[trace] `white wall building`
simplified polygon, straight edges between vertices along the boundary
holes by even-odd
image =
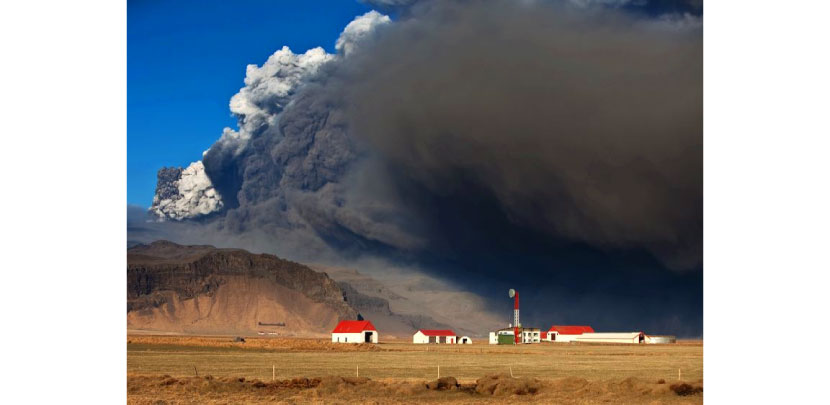
[[[332,336],[332,342],[337,343],[378,343],[378,333],[373,324],[369,321],[344,320],[339,322],[335,329],[331,332]]]
[[[575,339],[576,342],[591,343],[623,343],[632,344],[645,343],[645,335],[641,332],[623,332],[621,333],[585,333],[578,335]]]
[[[501,344],[514,344],[514,328],[505,328],[489,333],[489,344],[498,344],[501,340]],[[531,343],[540,343],[541,339],[541,332],[539,328],[519,328],[520,343],[530,344]]]
[[[451,330],[428,330],[420,329],[413,336],[413,344],[428,344],[432,343],[439,344],[456,344],[457,335]]]
[[[472,344],[472,339],[467,336],[463,336],[459,338],[458,338],[457,342],[460,344]]]
[[[520,328],[520,335],[521,343],[529,344],[532,343],[540,343],[540,328]]]

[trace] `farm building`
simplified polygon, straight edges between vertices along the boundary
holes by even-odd
[[[658,336],[650,337],[641,332],[596,333],[592,327],[581,325],[553,325],[547,333],[546,341],[555,342],[577,342],[610,343],[673,343],[677,340],[672,336]]]
[[[550,328],[546,334],[545,340],[553,342],[568,342],[575,341],[577,337],[585,333],[594,333],[593,327],[582,325],[555,325]]]
[[[458,337],[457,343],[462,344],[472,344],[472,339],[467,336],[463,336],[459,338]]]
[[[519,328],[520,333],[521,343],[540,343],[540,335],[541,333],[539,328]]]
[[[504,328],[493,332],[490,332],[489,337],[489,344],[514,344],[514,332],[513,328]]]
[[[490,333],[489,342],[491,344],[515,344],[514,333],[514,328],[504,328]],[[528,344],[531,343],[540,343],[541,336],[541,332],[539,328],[525,328],[523,327],[519,329],[520,342]]]
[[[451,330],[430,330],[420,329],[413,336],[413,343],[418,344],[439,343],[452,344],[456,343],[456,334]]]
[[[620,333],[584,333],[575,337],[574,341],[585,343],[628,343],[632,344],[645,343],[645,335],[641,332],[624,332]]]
[[[339,322],[335,329],[331,332],[332,336],[332,342],[339,343],[378,343],[378,333],[372,322],[365,320],[360,321],[354,320],[344,320]]]

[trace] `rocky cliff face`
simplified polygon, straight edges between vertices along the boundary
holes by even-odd
[[[236,249],[218,249],[211,246],[184,246],[165,241],[158,241],[148,245],[139,245],[128,249],[127,288],[128,328],[209,333],[241,333],[259,330],[261,324],[285,323],[284,330],[276,331],[282,334],[325,334],[341,319],[356,319],[357,311],[345,301],[342,289],[324,273],[318,273],[301,264],[281,259],[273,255],[255,254]]]
[[[344,298],[352,307],[361,312],[370,312],[379,314],[390,315],[392,314],[388,301],[382,298],[365,295],[359,292],[350,284],[346,282],[339,282],[337,283],[343,292]]]

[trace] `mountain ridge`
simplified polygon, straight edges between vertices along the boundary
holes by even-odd
[[[340,320],[357,318],[357,311],[346,303],[341,288],[325,274],[314,271],[304,265],[266,254],[255,254],[239,249],[222,249],[207,245],[180,245],[167,241],[157,241],[149,244],[135,246],[127,250],[127,298],[128,328],[146,329],[192,333],[253,333],[262,329],[258,323],[285,323],[288,327],[280,329],[281,334],[316,335],[325,333]]]
[[[285,336],[326,336],[339,320],[357,318],[359,314],[375,323],[385,335],[407,336],[420,328],[450,327],[427,316],[397,314],[391,310],[387,299],[363,294],[347,282],[334,280],[326,272],[269,254],[257,254],[234,248],[219,248],[209,245],[180,245],[164,239],[147,244],[139,244],[127,249],[127,307],[128,329],[163,332],[205,334],[253,334],[259,332],[274,333]]]

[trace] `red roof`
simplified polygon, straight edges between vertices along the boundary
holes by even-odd
[[[335,329],[330,333],[360,333],[367,330],[376,331],[375,327],[371,322],[366,320],[362,321],[352,320],[344,320],[339,322]]]
[[[549,332],[557,332],[562,335],[580,335],[584,333],[594,333],[593,328],[589,326],[575,325],[570,325],[566,326],[560,325],[555,325],[550,328]]]
[[[425,335],[428,336],[456,336],[456,334],[451,330],[428,330],[420,329],[419,331]]]

